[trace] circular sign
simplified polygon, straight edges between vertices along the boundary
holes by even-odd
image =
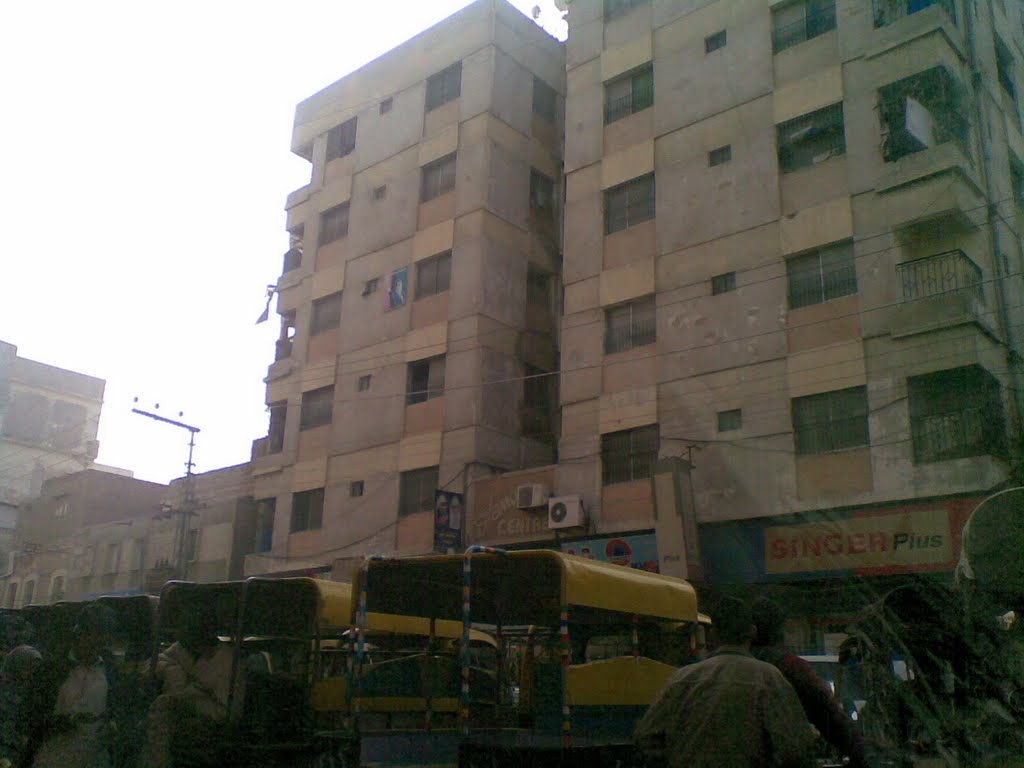
[[[610,539],[607,543],[605,549],[606,560],[611,563],[624,566],[630,565],[633,553],[630,545],[625,541],[621,539]]]

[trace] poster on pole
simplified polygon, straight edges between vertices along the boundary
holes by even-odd
[[[464,502],[463,495],[459,493],[437,490],[435,494],[434,515],[434,551],[443,554],[460,553],[462,548],[462,523],[464,516]]]

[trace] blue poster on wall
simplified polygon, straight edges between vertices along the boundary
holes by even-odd
[[[659,565],[656,538],[654,533],[636,535],[580,540],[561,543],[561,550],[566,553],[651,572],[659,572]]]
[[[388,281],[387,304],[387,309],[395,309],[401,307],[406,303],[407,297],[408,269],[404,267],[391,273]]]

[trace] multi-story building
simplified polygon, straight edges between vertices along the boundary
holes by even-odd
[[[0,575],[5,607],[19,607],[34,603],[44,604],[63,599],[76,600],[98,595],[142,591],[147,541],[153,521],[161,512],[166,486],[106,471],[90,469],[45,481],[38,496],[22,504],[15,535],[14,553],[6,570]]]
[[[582,494],[594,533],[655,530],[652,468],[658,458],[689,457],[701,561],[708,582],[796,582],[832,587],[845,574],[883,575],[953,570],[963,518],[980,497],[1006,477],[1009,453],[1020,437],[1022,328],[1021,239],[1024,156],[1018,90],[1022,83],[1022,8],[1000,0],[792,0],[570,0],[567,57],[560,464],[554,474],[555,492]],[[827,593],[841,611],[843,593],[862,599],[862,589]]]
[[[103,380],[18,356],[16,345],[0,341],[0,568],[6,558],[17,520],[17,508],[20,503],[38,496],[45,480],[92,467],[98,451],[97,431],[105,384]]]
[[[558,365],[559,227],[564,47],[503,0],[480,0],[299,104],[291,149],[312,163],[312,182],[287,197],[287,227],[292,241],[276,291],[283,329],[267,379],[270,433],[254,447],[253,480],[258,507],[258,553],[247,557],[246,574],[329,568],[334,559],[371,552],[423,553],[435,548],[434,490],[460,492],[474,475],[550,463],[554,458],[557,404],[553,374]]]

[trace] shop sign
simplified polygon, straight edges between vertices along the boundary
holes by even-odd
[[[658,552],[655,533],[638,535],[580,540],[561,543],[561,552],[650,572],[659,572]]]
[[[472,507],[468,521],[468,543],[495,545],[549,540],[554,537],[547,527],[547,507],[528,510],[517,508],[518,486],[534,483],[539,483],[549,488],[553,486],[554,474],[553,467],[535,471],[474,481],[470,499]]]

